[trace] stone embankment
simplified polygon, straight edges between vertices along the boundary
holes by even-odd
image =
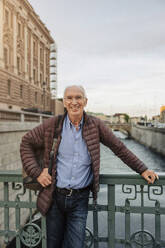
[[[159,128],[140,126],[132,126],[131,130],[131,134],[132,138],[133,138],[140,143],[143,144],[151,149],[156,152],[164,156],[165,156],[165,128]]]
[[[20,143],[23,135],[30,130],[41,123],[45,119],[49,118],[50,116],[43,115],[23,112],[12,112],[8,111],[0,110],[0,171],[15,170],[22,168],[20,156]],[[10,207],[10,218],[9,222],[10,230],[12,229],[15,230],[16,225],[15,220],[15,209]],[[11,183],[9,183],[9,188],[8,195],[9,199],[15,201],[16,195],[22,192],[22,190],[13,190]],[[28,212],[26,208],[21,210],[21,224],[24,224],[29,214],[29,210]],[[2,206],[0,209],[0,230],[4,230],[4,209]],[[2,181],[0,184],[0,201],[4,201],[4,185]],[[0,237],[0,248],[4,244],[3,237]],[[24,197],[25,200],[29,200],[27,193]],[[37,197],[33,194],[32,199],[34,199]]]

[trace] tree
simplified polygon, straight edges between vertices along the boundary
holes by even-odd
[[[127,123],[128,123],[130,118],[128,114],[124,114],[124,118]]]

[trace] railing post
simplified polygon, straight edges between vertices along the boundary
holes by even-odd
[[[108,247],[113,248],[115,248],[115,185],[108,185]]]
[[[40,123],[42,123],[42,115],[40,115],[39,120]]]
[[[4,226],[5,234],[4,238],[5,244],[8,244],[9,240],[9,234],[8,236],[9,230],[9,208],[8,204],[9,200],[9,187],[8,182],[4,182],[4,203],[5,201],[4,208]]]
[[[21,113],[21,122],[24,122],[25,117],[24,119],[24,113]]]
[[[46,248],[47,246],[47,242],[46,227],[46,218],[42,216],[41,220],[41,224],[42,236],[42,248]]]
[[[93,201],[93,207],[94,205],[93,214],[93,227],[94,241],[94,248],[98,248],[99,247],[98,244],[98,214],[97,205],[97,201]]]

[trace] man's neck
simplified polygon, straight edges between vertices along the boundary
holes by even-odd
[[[82,115],[80,118],[80,116],[76,117],[72,117],[68,115],[69,119],[76,128],[78,128],[79,125],[82,119]]]

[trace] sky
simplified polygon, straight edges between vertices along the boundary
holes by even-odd
[[[35,11],[39,15],[41,20],[45,23],[57,45],[57,96],[62,98],[65,87],[72,84],[83,85],[87,93],[88,99],[87,111],[100,112],[110,115],[117,113],[126,113],[132,116],[146,115],[149,117],[160,113],[160,106],[165,104],[165,4],[165,0],[45,0],[29,0]]]

